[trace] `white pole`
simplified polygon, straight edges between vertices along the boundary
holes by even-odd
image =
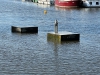
[[[55,20],[55,33],[58,33],[58,22],[59,21]]]

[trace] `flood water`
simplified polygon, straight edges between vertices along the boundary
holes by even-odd
[[[0,74],[3,75],[100,75],[100,8],[68,8],[64,9],[60,8],[56,8],[55,6],[52,6],[38,5],[31,2],[24,1],[18,0],[0,0]],[[47,41],[47,33],[50,32],[54,32],[54,21],[57,19],[59,23],[59,32],[62,31],[68,31],[78,33],[80,34],[80,40],[79,42],[75,42],[57,43],[51,41]],[[11,26],[38,26],[38,34],[28,34],[12,33],[11,30]],[[44,14],[44,10],[47,10],[47,14]]]

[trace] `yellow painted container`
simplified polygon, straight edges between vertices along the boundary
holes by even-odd
[[[51,32],[52,33],[47,33],[47,39],[48,41],[52,41],[60,43],[61,42],[74,41],[79,41],[80,39],[80,34],[76,33],[66,32],[57,33]]]

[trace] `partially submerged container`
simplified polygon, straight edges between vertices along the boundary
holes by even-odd
[[[23,33],[38,33],[38,27],[23,27],[11,26],[11,28],[12,32],[16,32]]]
[[[61,42],[74,41],[79,41],[80,39],[80,34],[76,33],[68,32],[61,32],[57,33],[53,32],[49,32],[48,34],[47,32],[47,39],[48,41]]]
[[[54,25],[54,31],[56,32],[51,32],[47,33],[47,40],[49,41],[60,42],[73,41],[79,41],[80,37],[80,34],[76,33],[69,32],[61,31],[63,32],[58,32],[58,21],[56,19]]]

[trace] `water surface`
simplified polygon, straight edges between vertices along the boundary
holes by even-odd
[[[68,9],[57,8],[53,6],[38,5],[30,2],[24,2],[20,0],[1,0],[0,3],[0,74],[5,75],[100,75],[100,25],[100,20],[99,22],[100,14],[100,8],[66,8]],[[53,32],[54,30],[54,21],[57,19],[59,23],[59,32],[62,31],[68,31],[78,33],[80,34],[80,41],[78,42],[57,43],[47,41],[47,33],[49,32]],[[12,33],[11,30],[11,26],[38,26],[39,28],[39,33],[37,34],[28,34]],[[47,10],[47,14],[44,14],[44,10]]]

